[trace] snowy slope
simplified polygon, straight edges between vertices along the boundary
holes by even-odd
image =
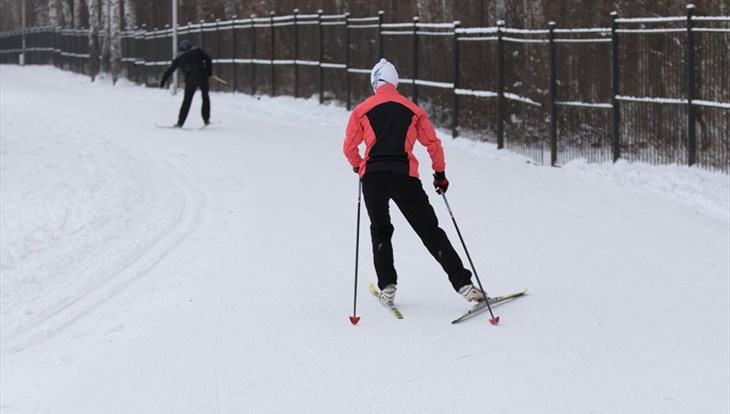
[[[593,165],[576,162],[560,169],[534,166],[506,151],[441,134],[446,152],[449,200],[485,287],[492,295],[530,287],[528,296],[494,309],[502,324],[492,328],[485,315],[456,326],[448,323],[467,308],[398,212],[394,212],[396,264],[400,277],[397,301],[406,319],[394,320],[366,291],[373,278],[366,214],[361,222],[359,325],[351,325],[358,181],[340,152],[347,111],[307,100],[213,93],[213,118],[222,122],[203,131],[157,129],[154,123],[174,123],[181,97],[161,90],[86,78],[49,67],[0,66],[1,346],[0,409],[4,413],[428,413],[473,412],[532,413],[727,413],[730,408],[730,256],[730,187],[728,176],[694,168],[620,163]],[[432,193],[432,203],[453,243],[462,250],[441,198]],[[187,126],[200,126],[200,102],[196,96]],[[426,151],[420,151],[421,174],[427,187],[430,175]]]

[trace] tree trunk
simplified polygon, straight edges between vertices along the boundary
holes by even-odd
[[[137,26],[136,1],[134,0],[124,0],[124,11],[125,29],[129,31],[136,30]]]
[[[59,0],[61,8],[61,26],[65,28],[74,28],[73,23],[72,6],[71,2],[74,0]]]
[[[206,20],[204,2],[201,0],[196,0],[195,5],[196,23],[202,20]]]
[[[86,0],[89,17],[89,73],[93,83],[99,72],[100,67],[99,56],[99,41],[98,37],[99,27],[99,0]]]
[[[81,26],[81,8],[82,0],[73,0],[73,28],[80,28]]]
[[[223,6],[224,8],[224,14],[223,18],[226,20],[228,19],[232,19],[234,15],[237,15],[236,6],[235,7],[236,1],[234,0],[224,0]]]
[[[110,28],[109,32],[110,38],[110,66],[113,83],[115,84],[120,75],[121,69],[121,27],[122,19],[120,6],[121,6],[120,0],[109,0],[109,16]]]
[[[106,73],[110,73],[110,50],[111,46],[110,17],[110,0],[101,0],[101,14],[100,19],[101,25],[100,29],[101,41],[101,63],[100,67],[102,72]]]
[[[58,0],[48,0],[47,5],[48,3],[48,26],[55,28],[59,27],[58,6]]]

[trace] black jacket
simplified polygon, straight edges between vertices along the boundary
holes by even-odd
[[[212,76],[212,61],[209,55],[203,50],[199,48],[191,48],[193,49],[180,54],[173,60],[171,66],[165,71],[160,84],[164,85],[167,80],[178,67],[184,73],[186,83],[191,82],[201,83],[208,77]]]

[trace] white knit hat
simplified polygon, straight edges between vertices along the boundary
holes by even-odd
[[[374,66],[371,72],[371,84],[375,92],[378,88],[378,87],[385,83],[391,84],[397,87],[399,80],[398,74],[394,66],[384,58],[381,58],[379,62]]]

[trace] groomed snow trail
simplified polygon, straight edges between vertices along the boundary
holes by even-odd
[[[45,67],[1,66],[0,73],[1,328],[0,410],[5,413],[381,413],[472,412],[482,406],[499,413],[688,413],[725,413],[729,411],[730,284],[729,177],[694,168],[632,164],[589,165],[577,162],[560,169],[530,165],[520,157],[487,144],[452,139],[443,131],[451,205],[482,280],[493,295],[529,287],[529,295],[494,309],[501,326],[493,328],[483,316],[455,326],[449,323],[467,308],[394,206],[396,264],[399,274],[398,305],[406,319],[396,321],[366,290],[373,277],[367,215],[362,213],[358,326],[351,325],[357,182],[340,151],[348,113],[340,107],[284,97],[255,99],[243,94],[212,94],[213,118],[222,122],[201,132],[157,129],[154,125],[174,122],[182,96],[120,82],[116,85]],[[422,178],[441,223],[459,252],[463,252],[442,200],[430,189],[429,161],[419,149]],[[186,125],[195,128],[201,124],[197,97]]]

